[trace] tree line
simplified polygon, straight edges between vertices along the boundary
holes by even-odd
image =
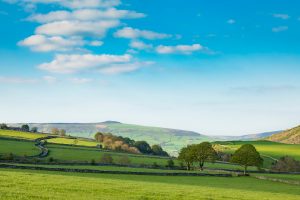
[[[136,141],[129,138],[128,137],[116,136],[110,133],[103,133],[99,132],[95,134],[95,140],[103,145],[104,148],[112,150],[123,151],[132,153],[153,155],[164,156],[169,156],[167,152],[163,150],[161,146],[159,145],[154,145],[150,146],[146,141]]]

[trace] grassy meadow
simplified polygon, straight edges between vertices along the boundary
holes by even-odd
[[[264,180],[260,180],[250,177],[234,177],[230,178],[212,177],[175,177],[153,176],[130,175],[94,174],[51,172],[45,172],[30,170],[8,170],[0,169],[0,199],[12,200],[19,199],[63,199],[67,200],[76,199],[102,199],[117,200],[121,199],[140,200],[144,199],[167,200],[179,200],[184,199],[188,200],[201,199],[212,199],[216,200],[239,199],[282,200],[280,199],[291,200],[298,200],[300,197],[300,191],[298,186]]]

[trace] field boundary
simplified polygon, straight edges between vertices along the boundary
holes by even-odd
[[[294,185],[300,185],[300,182],[298,181],[286,180],[278,178],[275,178],[263,176],[253,176],[254,178],[262,180],[268,180],[270,181],[284,183]]]
[[[85,173],[91,173],[110,174],[122,174],[133,175],[137,175],[166,176],[203,176],[222,177],[232,177],[232,174],[220,174],[198,173],[188,173],[168,172],[140,172],[120,171],[98,170],[86,169],[80,169],[60,168],[49,168],[45,167],[29,166],[22,166],[14,165],[0,164],[0,168],[15,169],[24,169],[31,170],[50,171],[70,172]]]

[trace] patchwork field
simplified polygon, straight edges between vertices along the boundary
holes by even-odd
[[[216,144],[220,144],[221,148],[226,152],[232,153],[240,147],[241,145],[246,144],[253,144],[260,153],[263,156],[266,163],[265,164],[266,167],[269,167],[270,165],[274,160],[284,156],[289,156],[293,157],[298,160],[300,160],[300,145],[279,143],[268,141],[227,141],[225,142],[215,142]]]
[[[188,200],[201,199],[212,199],[216,200],[235,199],[244,199],[279,200],[283,199],[288,200],[298,200],[300,197],[300,191],[298,186],[247,177],[219,178],[215,177],[178,177],[123,175],[88,174],[49,172],[44,172],[29,170],[6,170],[0,169],[0,199],[12,200],[19,199],[88,199],[128,199],[132,200],[139,199],[159,199],[163,200],[167,199],[178,200],[184,199]]]

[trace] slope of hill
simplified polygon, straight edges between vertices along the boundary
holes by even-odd
[[[279,132],[281,133],[274,134],[266,138],[266,140],[277,142],[285,143],[290,144],[300,144],[300,126],[298,126],[296,127],[285,131]]]
[[[76,136],[80,137],[93,138],[96,132],[110,132],[116,135],[124,137],[128,137],[133,139],[137,141],[142,140],[146,141],[151,145],[155,144],[159,144],[167,151],[172,155],[176,154],[180,148],[189,144],[198,143],[205,141],[209,141],[213,140],[213,138],[194,132],[175,129],[164,128],[145,126],[126,124],[114,121],[105,121],[107,122],[95,123],[32,123],[28,125],[31,127],[37,127],[40,132],[50,133],[52,128],[66,129],[68,135]],[[22,124],[10,124],[10,126],[19,126]]]
[[[216,137],[216,139],[223,140],[231,140],[229,141],[235,140],[239,140],[243,141],[248,140],[257,140],[265,138],[274,134],[282,132],[283,131],[272,131],[270,132],[266,132],[254,134],[250,134],[239,136],[228,136]]]

